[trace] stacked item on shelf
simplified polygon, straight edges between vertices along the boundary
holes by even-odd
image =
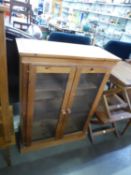
[[[96,44],[102,46],[110,40],[112,39],[130,42],[131,40],[131,29],[130,31],[131,25],[131,2],[121,0],[118,4],[118,0],[111,1],[107,0],[101,1],[92,1],[88,0],[84,1],[82,0],[76,1],[68,0],[64,0],[63,3],[63,9],[62,14],[65,19],[70,17],[70,12],[72,12],[73,19],[73,23],[74,21],[76,27],[80,27],[81,28],[86,24],[91,24],[91,29],[88,31],[94,33],[95,39]],[[92,23],[95,24],[92,28]]]

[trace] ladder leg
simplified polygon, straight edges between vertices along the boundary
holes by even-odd
[[[115,131],[114,132],[117,137],[120,137],[120,135],[117,129],[116,124],[117,123],[112,123],[113,128],[114,126]]]
[[[92,143],[94,142],[94,140],[92,128],[90,123],[88,128],[89,132],[89,136]]]
[[[126,131],[127,129],[131,124],[131,120],[129,120],[121,133],[122,136]]]

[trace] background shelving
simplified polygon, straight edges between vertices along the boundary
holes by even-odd
[[[63,9],[62,14],[64,18],[72,18],[72,22],[76,25],[76,27],[82,28],[85,24],[89,25],[90,29],[90,33],[91,32],[93,31],[95,39],[95,43],[98,45],[102,46],[103,45],[108,41],[112,39],[124,41],[131,42],[131,3],[104,3],[104,1],[89,1],[77,0],[73,1],[69,0],[63,0]],[[95,24],[92,28],[92,23]]]

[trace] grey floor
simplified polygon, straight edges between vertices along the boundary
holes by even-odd
[[[11,153],[12,165],[11,167],[7,167],[3,159],[2,154],[0,154],[0,175],[58,175],[114,175],[131,175],[131,126],[125,135],[120,138],[116,138],[113,134],[110,134],[96,138],[94,144],[91,144],[88,138],[84,140],[66,144],[50,148],[35,152],[26,154],[20,154],[17,148],[14,145],[11,149]]]

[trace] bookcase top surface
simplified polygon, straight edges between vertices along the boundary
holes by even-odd
[[[68,43],[49,41],[38,40],[26,39],[17,39],[16,41],[17,43],[18,51],[20,55],[20,56],[35,57],[55,58],[59,58],[77,59],[82,59],[86,60],[91,59],[107,61],[112,61],[117,62],[115,61],[120,61],[120,58],[108,52],[101,48],[95,46],[76,44]]]

